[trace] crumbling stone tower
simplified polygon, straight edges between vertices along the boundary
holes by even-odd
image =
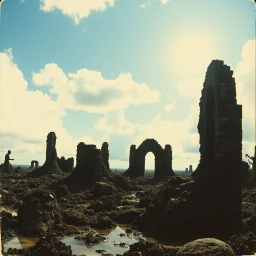
[[[77,145],[76,166],[73,171],[68,178],[68,182],[73,184],[74,186],[78,185],[79,186],[84,185],[84,186],[93,184],[95,181],[99,180],[102,175],[107,171],[103,163],[101,155],[101,150],[97,149],[95,145],[86,145],[85,143],[81,142]]]
[[[46,145],[46,160],[44,164],[40,167],[31,172],[31,173],[28,175],[33,177],[40,176],[47,174],[53,173],[58,174],[56,173],[61,173],[61,170],[57,162],[57,152],[55,146],[56,148],[56,135],[54,132],[50,132],[47,136]]]
[[[109,146],[107,142],[105,142],[102,144],[101,151],[101,152],[103,163],[107,169],[108,170],[110,170],[109,161],[109,150],[108,148]]]
[[[200,153],[201,157],[200,162],[196,170],[192,175],[202,188],[202,192],[207,196],[206,201],[211,202],[207,207],[214,212],[219,216],[215,216],[219,226],[223,228],[232,230],[237,228],[240,221],[241,213],[241,182],[240,175],[242,160],[242,106],[237,104],[236,96],[235,79],[232,77],[233,73],[228,66],[224,64],[222,60],[213,60],[208,67],[202,91],[202,95],[200,99],[200,113],[199,117],[198,130],[200,137]]]

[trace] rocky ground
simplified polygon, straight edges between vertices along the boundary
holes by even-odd
[[[117,174],[112,174],[89,186],[70,191],[68,184],[62,182],[69,174],[65,173],[59,174],[51,174],[36,178],[27,178],[25,173],[32,170],[21,170],[19,175],[15,173],[9,174],[0,173],[1,183],[1,203],[3,208],[17,210],[17,217],[2,208],[1,217],[1,231],[2,245],[18,234],[31,237],[38,237],[39,241],[32,247],[28,249],[10,249],[3,255],[68,255],[73,255],[70,247],[61,242],[60,238],[71,235],[75,235],[75,239],[82,241],[86,244],[98,244],[104,241],[104,237],[91,229],[108,229],[115,228],[117,224],[127,224],[126,235],[132,234],[135,236],[139,233],[141,216],[163,195],[163,191],[173,197],[180,197],[185,198],[190,197],[189,186],[193,187],[193,180],[189,177],[175,177],[159,182],[143,178],[132,180],[123,177]],[[128,256],[143,255],[147,256],[198,255],[213,255],[206,253],[215,251],[214,255],[248,255],[256,251],[256,185],[251,185],[243,189],[242,210],[242,220],[243,226],[240,234],[234,235],[225,240],[225,245],[215,241],[197,241],[195,246],[190,244],[182,247],[184,241],[178,247],[175,241],[176,246],[166,246],[142,240],[130,246],[129,250],[122,255]],[[103,250],[98,250],[99,255],[113,255]],[[176,189],[178,185],[185,182],[187,185],[180,189]],[[194,250],[193,246],[198,248],[199,242],[200,252]],[[155,238],[160,238],[156,231]],[[165,243],[171,244],[172,240]],[[216,251],[216,247],[221,248]],[[163,213],[159,212],[159,216]]]

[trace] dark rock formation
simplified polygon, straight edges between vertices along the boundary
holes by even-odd
[[[249,175],[249,164],[247,163],[248,162],[242,161],[241,168],[241,176],[242,186],[244,187],[248,185]]]
[[[29,168],[38,168],[39,166],[39,162],[37,160],[33,160],[32,159],[31,164]]]
[[[107,195],[111,195],[115,193],[116,191],[114,187],[113,186],[103,182],[97,182],[95,183],[94,183],[92,188],[91,190],[92,194],[99,196]]]
[[[172,169],[172,150],[170,145],[166,145],[164,150],[155,139],[147,139],[136,149],[135,145],[130,146],[130,151],[129,166],[128,170],[124,174],[125,176],[132,177],[137,177],[144,176],[145,170],[145,157],[148,152],[152,152],[155,156],[155,174],[154,179],[163,179],[169,176],[175,175]]]
[[[47,137],[46,143],[46,160],[44,164],[40,167],[36,169],[29,174],[27,175],[30,177],[35,177],[42,176],[48,174],[56,174],[61,173],[61,170],[57,162],[57,154],[55,146],[56,146],[56,136],[54,132],[50,132]]]
[[[47,231],[55,224],[62,223],[61,210],[58,205],[57,201],[53,192],[46,190],[40,189],[36,189],[30,193],[24,200],[21,206],[18,211],[18,223],[20,231],[25,235],[29,236],[34,235],[42,235]]]
[[[74,158],[72,157],[67,159],[66,160],[64,156],[63,156],[60,158],[57,157],[57,162],[60,168],[63,172],[68,172],[68,173],[73,171],[74,165]]]
[[[130,245],[130,250],[124,253],[123,255],[126,256],[175,256],[177,252],[177,249],[175,248],[166,248],[158,244],[152,242],[146,241],[140,240],[142,241]]]
[[[101,151],[103,163],[108,171],[109,169],[110,171],[109,160],[109,150],[108,148],[109,146],[107,142],[105,142],[102,144]]]
[[[222,239],[240,231],[241,227],[241,190],[242,136],[242,107],[236,103],[236,97],[235,82],[229,67],[223,64],[223,61],[213,60],[209,66],[207,71],[201,98],[200,103],[200,114],[198,128],[200,136],[200,148],[201,158],[198,166],[191,178],[171,177],[151,201],[145,213],[137,218],[135,224],[152,235],[171,240],[182,240],[187,241],[201,237],[214,237]]]
[[[56,238],[50,234],[47,234],[47,236],[41,238],[33,247],[29,248],[25,254],[25,255],[30,256],[65,256],[70,256],[74,255],[72,253],[71,246],[67,246]]]
[[[186,244],[178,251],[177,256],[189,256],[187,255],[194,256],[210,256],[214,255],[223,256],[233,256],[235,255],[231,247],[227,244],[222,241],[212,238],[205,238],[203,239],[198,239],[194,241],[190,242]]]

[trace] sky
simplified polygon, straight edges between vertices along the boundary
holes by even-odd
[[[109,142],[110,168],[128,168],[130,147],[133,143],[138,147],[146,138],[155,138],[163,148],[167,143],[173,147],[173,170],[183,170],[191,164],[196,168],[200,159],[199,148],[199,137],[197,129],[199,113],[199,101],[207,67],[213,59],[220,59],[234,71],[237,93],[237,102],[243,106],[243,159],[246,152],[250,155],[254,154],[255,136],[255,2],[250,0],[92,0],[5,0],[1,5],[0,30],[0,155],[2,163],[7,150],[12,150],[13,165],[30,164],[31,160],[38,160],[41,165],[45,162],[46,138],[48,133],[54,131],[57,136],[56,149],[59,156],[76,157],[76,147],[79,142],[96,145],[99,149],[104,141]],[[146,168],[154,168],[154,156],[151,152],[146,155]]]

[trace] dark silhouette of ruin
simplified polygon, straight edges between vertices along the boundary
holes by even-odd
[[[55,146],[56,148],[56,136],[54,132],[50,132],[47,137],[46,144],[46,160],[44,164],[40,167],[36,169],[29,174],[27,175],[33,177],[40,176],[48,174],[56,174],[61,173],[61,170],[57,162],[57,152]]]
[[[71,174],[63,181],[71,190],[92,185],[92,184],[100,179],[103,175],[107,173],[107,169],[103,163],[101,155],[101,150],[96,148],[96,145],[88,145],[82,142],[80,142],[77,146],[76,162],[76,166]]]
[[[74,158],[72,157],[67,159],[66,160],[64,156],[63,156],[60,158],[57,157],[57,162],[60,168],[63,172],[68,172],[68,173],[73,171],[74,165]]]
[[[107,142],[105,142],[102,144],[101,151],[103,163],[107,169],[108,170],[110,170],[109,161],[109,150],[108,148],[109,146]]]
[[[136,150],[136,145],[132,145],[130,148],[129,166],[128,170],[124,174],[125,176],[132,177],[137,177],[144,176],[145,170],[145,157],[148,152],[152,152],[155,157],[155,172],[154,179],[161,179],[165,178],[169,176],[175,175],[172,168],[172,149],[170,145],[166,145],[164,150],[161,146],[156,140],[152,139],[145,139],[142,143]]]
[[[202,190],[203,201],[208,209],[212,213],[217,225],[226,230],[230,229],[230,231],[238,228],[241,218],[241,182],[242,148],[242,106],[237,104],[236,95],[235,79],[232,77],[233,71],[220,60],[213,60],[208,67],[202,92],[199,105],[200,107],[198,130],[200,137],[200,153],[201,157],[198,167],[192,175],[198,183]]]
[[[29,168],[38,168],[39,166],[39,162],[37,160],[33,160],[32,159],[31,164]]]

